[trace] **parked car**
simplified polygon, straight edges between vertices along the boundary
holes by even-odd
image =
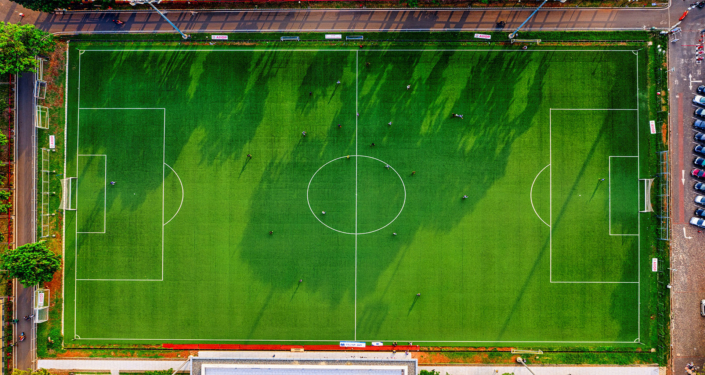
[[[690,222],[690,224],[697,226],[701,228],[705,228],[705,219],[693,217],[691,217]]]
[[[701,167],[705,167],[705,158],[700,157],[696,157],[694,160],[694,164]]]
[[[693,124],[694,127],[700,130],[705,130],[705,121],[701,120],[695,120]]]
[[[694,189],[698,191],[704,192],[705,194],[705,183],[699,182],[698,182],[694,184]]]
[[[693,103],[698,105],[702,105],[705,106],[705,97],[698,95],[696,95],[693,99]]]
[[[698,117],[702,117],[705,118],[705,108],[698,108],[694,111],[694,115]]]
[[[705,133],[703,133],[697,132],[694,137],[694,138],[696,141],[705,143]]]
[[[705,300],[701,300],[700,307],[701,316],[705,317]]]
[[[696,168],[691,171],[691,176],[698,178],[703,178],[705,175],[705,171]]]
[[[696,90],[697,94],[700,95],[705,95],[705,85],[700,85]]]
[[[695,215],[701,217],[705,217],[705,209],[697,208],[694,212]]]
[[[701,145],[695,145],[693,151],[696,153],[705,155],[705,147],[704,147]]]
[[[695,197],[694,201],[698,204],[703,205],[705,206],[705,196],[699,195]]]

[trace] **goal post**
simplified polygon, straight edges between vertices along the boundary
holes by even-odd
[[[639,180],[644,182],[644,209],[639,211],[640,213],[652,212],[654,211],[652,206],[651,199],[651,194],[652,186],[654,179],[655,178],[650,178],[652,179],[641,179]]]
[[[49,319],[48,312],[49,314],[50,297],[50,293],[49,289],[41,288],[37,288],[34,293],[34,323],[41,323],[45,322]]]
[[[61,198],[60,209],[65,210],[76,210],[75,205],[75,201],[73,198],[73,186],[77,180],[76,176],[68,178],[61,179],[62,193]]]

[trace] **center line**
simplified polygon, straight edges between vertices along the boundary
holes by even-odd
[[[356,51],[356,117],[355,115],[356,122],[355,137],[356,135],[355,144],[356,147],[355,152],[355,163],[356,161],[355,178],[356,182],[355,187],[355,293],[355,303],[354,320],[355,318],[354,327],[354,340],[356,340],[357,304],[357,254],[358,220],[358,171],[358,122],[359,113],[358,104],[358,85],[359,63],[358,59],[359,57],[359,51]]]

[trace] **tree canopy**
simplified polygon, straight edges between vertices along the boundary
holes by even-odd
[[[55,272],[59,270],[61,265],[61,257],[47,248],[44,241],[41,241],[20,246],[12,250],[8,250],[4,253],[0,255],[0,265],[9,272],[10,278],[17,278],[24,286],[33,286],[45,282],[51,281]]]
[[[38,54],[46,54],[53,50],[53,36],[28,24],[24,25],[0,22],[0,74],[10,73],[15,74],[25,71],[35,71],[35,56]]]

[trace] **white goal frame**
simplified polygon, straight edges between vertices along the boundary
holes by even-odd
[[[34,291],[33,301],[34,317],[34,323],[42,323],[48,321],[49,317],[48,315],[50,302],[50,290],[45,288],[39,288]]]
[[[655,178],[650,178],[652,179],[641,179],[639,180],[644,182],[644,210],[638,212],[643,213],[652,212],[654,211],[652,206],[651,199],[651,191],[654,179]]]
[[[36,108],[37,108],[36,115],[36,122],[35,126],[40,129],[48,129],[49,127],[49,108],[44,106],[37,105]]]
[[[72,180],[77,180],[77,177],[68,177],[70,178],[61,179],[62,191],[61,202],[59,208],[65,211],[74,211],[76,210],[75,206],[71,207],[72,198],[71,200],[72,194]]]

